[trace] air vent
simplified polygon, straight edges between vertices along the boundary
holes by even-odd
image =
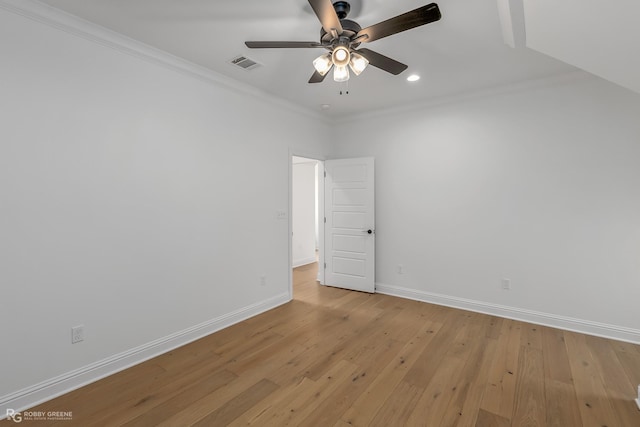
[[[239,67],[245,70],[251,70],[256,68],[260,66],[260,64],[253,60],[244,56],[237,56],[230,61],[230,63]]]

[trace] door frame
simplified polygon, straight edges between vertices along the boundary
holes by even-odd
[[[288,247],[289,289],[289,299],[293,299],[293,262],[292,258],[293,254],[292,231],[292,219],[293,202],[292,198],[293,188],[293,157],[301,157],[318,161],[318,203],[316,208],[318,216],[318,271],[317,280],[321,285],[325,285],[325,277],[324,262],[325,258],[324,251],[324,215],[325,203],[324,180],[325,174],[324,161],[327,159],[315,154],[303,152],[305,151],[290,148],[288,155]]]

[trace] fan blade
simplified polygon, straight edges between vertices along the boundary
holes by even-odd
[[[438,6],[435,2],[430,4],[368,27],[358,32],[356,39],[361,39],[362,42],[369,42],[401,32],[420,26],[437,21],[442,17]]]
[[[324,76],[319,73],[316,70],[308,82],[309,83],[322,83],[328,73],[327,72]]]
[[[404,64],[378,53],[365,48],[356,51],[368,60],[371,65],[395,75],[397,75],[401,73],[409,67]]]
[[[317,42],[291,41],[248,41],[244,44],[249,48],[314,48],[323,47],[325,46]]]
[[[325,31],[330,34],[334,28],[339,36],[344,32],[331,0],[308,0],[311,6],[321,23]]]

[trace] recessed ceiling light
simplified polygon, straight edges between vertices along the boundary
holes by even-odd
[[[322,110],[327,110],[331,107],[330,104],[322,104],[321,107]]]
[[[407,77],[407,81],[412,82],[418,81],[420,78],[420,76],[415,74],[413,74]]]

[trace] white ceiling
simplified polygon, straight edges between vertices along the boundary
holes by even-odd
[[[409,69],[397,77],[370,66],[360,77],[352,77],[348,84],[349,95],[338,94],[347,87],[336,83],[329,77],[319,84],[306,83],[313,72],[312,60],[324,51],[320,49],[248,49],[243,42],[247,40],[283,40],[318,41],[321,26],[306,0],[40,0],[45,3],[257,88],[298,105],[331,117],[337,117],[429,101],[438,98],[551,76],[575,70],[573,67],[527,48],[512,49],[504,44],[496,0],[443,0],[438,3],[442,13],[440,21],[372,42],[366,47],[409,65]],[[424,5],[430,1],[404,0],[391,1],[375,0],[352,0],[352,12],[349,17],[365,27]],[[249,72],[229,64],[229,60],[240,54],[259,62],[262,66]],[[414,83],[406,82],[406,76],[418,73],[422,79]],[[330,108],[323,110],[322,104],[329,104]]]
[[[605,3],[598,0],[538,0],[524,3],[524,13],[526,17],[526,44],[533,49],[564,61],[640,94],[640,27],[637,20],[640,15],[640,2],[636,0],[609,0]]]

